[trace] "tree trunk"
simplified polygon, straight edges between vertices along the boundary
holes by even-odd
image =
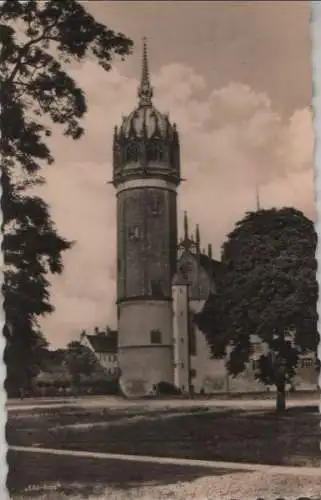
[[[285,383],[283,382],[278,384],[277,383],[276,390],[277,388],[276,403],[276,411],[279,413],[285,412],[286,408],[285,388]]]

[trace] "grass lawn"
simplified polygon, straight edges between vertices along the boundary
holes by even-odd
[[[16,445],[116,453],[150,455],[224,461],[259,463],[275,465],[320,466],[320,417],[317,406],[288,409],[284,416],[277,416],[273,410],[243,410],[225,409],[207,410],[203,408],[147,411],[146,409],[132,408],[128,410],[120,409],[82,409],[74,407],[54,409],[42,409],[23,411],[10,411],[7,426],[7,440],[9,444]]]
[[[12,498],[20,496],[34,498],[39,495],[43,499],[54,500],[62,498],[74,498],[78,495],[86,498],[90,495],[106,499],[106,488],[110,489],[113,493],[130,491],[130,489],[140,487],[147,483],[152,486],[174,484],[183,481],[192,481],[203,476],[220,476],[231,473],[230,471],[209,469],[197,467],[156,464],[142,463],[126,461],[90,459],[86,458],[46,455],[35,453],[9,451],[8,456],[9,471],[7,485]],[[245,474],[236,470],[235,474]]]

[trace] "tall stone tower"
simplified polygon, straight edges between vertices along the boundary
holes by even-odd
[[[176,270],[177,250],[177,210],[176,191],[180,181],[180,156],[179,139],[175,124],[171,125],[167,115],[159,112],[152,104],[153,90],[150,83],[146,42],[144,38],[143,48],[141,81],[138,90],[138,105],[128,116],[124,117],[121,126],[115,128],[113,147],[113,182],[117,196],[117,296],[119,343],[119,358],[122,388],[128,394],[144,394],[160,381],[173,382],[172,297],[171,283]]]

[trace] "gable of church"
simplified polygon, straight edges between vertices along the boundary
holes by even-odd
[[[179,259],[177,265],[177,271],[172,284],[189,284],[189,296],[190,300],[205,300],[208,298],[209,294],[214,292],[215,288],[214,276],[210,274],[209,269],[206,269],[201,263],[200,255],[198,256],[190,252],[184,252]],[[206,257],[204,254],[202,257]]]

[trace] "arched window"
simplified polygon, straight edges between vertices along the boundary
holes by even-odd
[[[147,160],[150,161],[157,161],[159,157],[159,152],[158,145],[153,142],[151,143],[149,143],[147,147]]]
[[[161,161],[165,161],[166,159],[166,151],[164,146],[162,144],[159,148],[159,160]]]
[[[137,241],[141,239],[141,232],[140,227],[136,225],[133,225],[128,228],[128,239],[131,241]]]
[[[127,151],[126,160],[129,162],[137,162],[138,160],[138,148],[136,144],[130,144],[127,149]]]
[[[119,167],[120,163],[120,153],[119,146],[117,145],[115,145],[113,149],[113,155],[114,167],[117,169]]]
[[[153,216],[160,216],[162,213],[163,208],[162,203],[162,199],[160,195],[155,193],[153,193],[150,197],[149,202],[149,206],[150,214]]]
[[[169,152],[169,158],[171,166],[175,168],[176,167],[177,169],[178,165],[178,160],[176,146],[173,144],[171,144]]]

